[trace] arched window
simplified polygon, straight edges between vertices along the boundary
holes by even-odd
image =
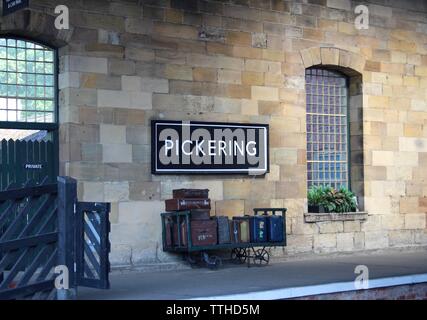
[[[31,128],[31,123],[44,124],[51,124],[57,122],[56,109],[56,92],[55,88],[56,84],[55,71],[55,51],[45,46],[29,41],[11,38],[0,38],[0,123],[9,122],[26,123],[27,125],[22,127]]]
[[[307,161],[308,187],[315,185],[327,185],[337,188],[350,186],[349,161],[349,125],[348,118],[349,90],[347,77],[341,73],[333,70],[317,68],[310,68],[306,70],[306,101],[307,113],[306,117],[307,133]]]
[[[0,192],[12,184],[23,185],[31,180],[40,183],[44,181],[54,182],[59,171],[59,136],[58,132],[56,50],[38,43],[18,38],[6,37],[0,37],[0,168],[2,173],[0,181]]]

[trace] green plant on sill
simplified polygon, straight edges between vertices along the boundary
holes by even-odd
[[[328,212],[335,213],[354,212],[357,210],[357,206],[354,194],[351,191],[344,187],[339,188],[338,190],[333,188],[329,186],[311,186],[308,191],[308,204],[311,206],[321,206]]]

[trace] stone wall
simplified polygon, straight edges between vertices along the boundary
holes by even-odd
[[[79,198],[88,201],[107,201],[112,203],[111,261],[116,265],[135,265],[175,261],[176,257],[164,254],[161,249],[161,231],[159,213],[164,209],[163,200],[169,198],[174,187],[210,188],[215,213],[231,215],[250,213],[253,207],[287,207],[288,248],[274,251],[278,255],[311,252],[347,251],[427,244],[426,216],[427,202],[427,99],[427,7],[424,1],[369,1],[370,25],[368,30],[357,30],[354,25],[356,0],[315,0],[293,1],[263,0],[185,1],[171,0],[109,1],[33,0],[29,9],[1,19],[1,32],[25,35],[59,47],[60,158],[61,173],[79,179]],[[337,66],[351,77],[358,77],[359,88],[352,88],[351,117],[351,133],[360,144],[352,145],[355,155],[353,174],[357,183],[353,185],[369,215],[366,221],[339,221],[306,223],[306,135],[304,74],[305,68],[316,65]],[[152,119],[269,123],[271,172],[264,177],[224,176],[153,176],[150,170],[150,123]],[[53,7],[65,3],[70,9],[71,31],[53,30]]]

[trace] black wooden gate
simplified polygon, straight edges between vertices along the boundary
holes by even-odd
[[[47,177],[48,181],[54,183],[56,178],[56,165],[57,157],[53,141],[45,140],[40,141],[8,140],[4,139],[0,141],[0,190],[5,190],[12,182],[22,186],[26,181],[31,180],[41,182]]]
[[[58,177],[58,182],[54,184],[41,184],[37,185],[33,182],[28,182],[24,188],[14,188],[13,184],[9,189],[0,193],[0,299],[61,299],[74,298],[77,286],[85,286],[97,288],[109,288],[108,274],[109,270],[109,262],[108,257],[110,246],[108,238],[109,228],[108,214],[110,207],[107,203],[81,203],[77,201],[76,183],[74,179],[66,177]],[[59,289],[55,288],[55,270],[56,266],[67,266],[69,277],[69,288]]]
[[[57,184],[47,184],[35,187],[33,182],[28,182],[24,188],[0,192],[0,299],[25,298],[45,299],[54,297],[53,274],[52,269],[56,263],[58,234],[56,226],[57,218]]]

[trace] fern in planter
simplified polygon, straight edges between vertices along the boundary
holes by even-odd
[[[308,198],[309,212],[325,212],[334,213],[355,212],[357,208],[355,197],[353,193],[346,188],[342,187],[337,190],[329,186],[312,186],[308,191]]]

